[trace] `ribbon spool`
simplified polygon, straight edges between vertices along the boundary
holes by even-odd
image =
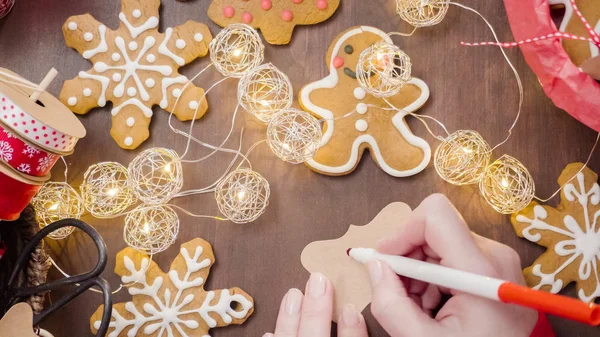
[[[60,156],[68,155],[72,153],[77,141],[85,136],[86,130],[74,114],[56,98],[47,92],[38,90],[44,90],[56,74],[56,70],[51,71],[36,89],[36,85],[7,69],[0,68],[0,148],[0,220],[15,220],[45,182],[49,180],[50,176],[49,172]]]

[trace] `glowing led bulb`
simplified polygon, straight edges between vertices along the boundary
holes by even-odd
[[[49,207],[48,210],[51,211],[56,211],[58,209],[59,205],[59,203],[55,203]]]
[[[509,183],[507,179],[506,178],[502,178],[501,183],[501,184],[503,188],[507,188],[509,187]]]
[[[269,107],[270,103],[265,100],[261,100],[260,103],[263,107]]]
[[[164,168],[165,171],[167,172],[171,172],[171,164],[169,164],[171,163],[167,164]]]
[[[238,200],[243,201],[246,197],[246,191],[243,189],[241,190],[237,193],[237,196]]]
[[[107,191],[107,195],[108,195],[112,197],[116,196],[118,193],[118,189],[116,188],[112,188]]]
[[[143,231],[147,234],[151,233],[150,232],[150,227],[148,223],[146,223],[148,222],[144,223],[143,227]]]
[[[234,57],[238,57],[242,55],[242,51],[241,48],[237,48],[239,49],[235,49],[232,54]]]

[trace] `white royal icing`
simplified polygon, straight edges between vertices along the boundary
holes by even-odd
[[[68,100],[68,104],[71,106],[75,106],[77,103],[77,98],[75,97],[69,97]]]
[[[200,33],[196,33],[194,36],[194,40],[197,42],[201,42],[203,39],[203,35]]]
[[[404,121],[405,112],[398,112],[392,118],[392,123],[410,145],[420,148],[423,152],[423,160],[416,167],[404,171],[396,170],[388,165],[382,155],[378,145],[374,137],[367,133],[356,138],[352,145],[350,158],[347,163],[337,167],[332,167],[321,164],[312,159],[306,161],[308,165],[319,171],[335,174],[341,174],[349,172],[355,167],[358,160],[358,152],[361,144],[366,143],[370,146],[372,154],[381,168],[387,173],[396,177],[410,176],[419,173],[428,165],[431,155],[431,150],[428,143],[423,139],[414,135],[408,128]],[[310,95],[314,90],[323,89],[333,89],[338,83],[339,79],[337,69],[333,63],[335,55],[339,54],[340,49],[344,46],[345,41],[351,37],[366,32],[374,33],[391,44],[392,40],[386,33],[376,28],[365,26],[347,31],[334,45],[329,68],[330,74],[321,80],[309,84],[300,91],[300,98],[304,107],[325,120],[327,128],[322,138],[320,146],[327,144],[331,138],[334,130],[334,113],[314,104],[310,99]],[[403,109],[407,112],[414,112],[423,105],[429,97],[429,88],[422,80],[413,77],[408,83],[417,86],[421,91],[421,96],[414,102]]]
[[[113,81],[117,82],[121,81],[122,77],[121,74],[117,73],[114,73],[112,76]]]
[[[127,146],[131,146],[133,144],[133,140],[132,137],[126,137],[124,140],[124,144]]]
[[[562,32],[566,32],[567,25],[568,25],[573,15],[573,9],[570,0],[549,0],[549,5],[563,5],[565,9],[565,13],[560,25],[559,30]],[[590,47],[591,57],[595,57],[599,55],[599,50],[597,46],[591,41],[589,44]],[[600,20],[595,23],[589,22],[593,26],[595,31],[600,34]]]
[[[136,43],[138,42],[132,41],[130,42],[129,42],[128,46],[129,50],[134,51],[138,49],[138,44]]]
[[[173,53],[168,49],[167,44],[171,37],[173,30],[174,29],[170,27],[166,29],[165,34],[165,38],[161,44],[159,46],[159,50],[158,48],[159,53],[171,58],[172,59],[179,65],[182,66],[185,64],[185,60],[182,58],[178,56]]]
[[[180,50],[185,48],[186,46],[186,42],[182,39],[177,39],[176,42],[176,48],[180,49]]]
[[[137,91],[135,87],[129,87],[127,90],[127,92],[128,96],[132,97],[136,95],[137,93]]]
[[[189,108],[193,110],[197,109],[198,107],[198,102],[196,101],[190,101],[188,105]]]
[[[85,41],[89,41],[88,42],[93,40],[93,34],[90,32],[85,32],[83,36]]]
[[[149,88],[153,88],[155,86],[155,82],[154,79],[150,78],[149,78],[145,80],[145,85]]]
[[[97,102],[98,106],[103,107],[106,105],[106,91],[108,86],[110,82],[109,78],[102,76],[90,74],[83,71],[80,71],[78,75],[80,78],[85,79],[90,79],[95,80],[101,83],[101,92],[98,98]]]
[[[368,124],[365,120],[361,119],[356,121],[355,126],[356,130],[362,132],[366,131],[368,128]]]
[[[119,15],[119,19],[123,22],[128,29],[130,34],[133,38],[137,38],[141,34],[147,30],[152,29],[158,27],[159,21],[157,17],[153,16],[147,19],[147,21],[138,27],[134,27],[127,19],[124,13],[121,12]]]
[[[539,289],[543,286],[551,286],[551,293],[558,293],[563,287],[563,281],[556,277],[574,262],[579,261],[578,276],[580,280],[584,281],[591,279],[596,285],[595,290],[587,295],[581,286],[578,295],[581,300],[589,302],[600,295],[600,222],[596,222],[600,215],[600,209],[590,215],[590,205],[597,206],[600,202],[600,187],[596,182],[589,190],[585,190],[585,175],[580,171],[575,178],[580,188],[575,187],[574,183],[569,183],[564,186],[564,198],[569,201],[578,203],[583,214],[584,224],[578,223],[572,215],[567,214],[562,221],[566,229],[547,223],[548,212],[543,206],[537,205],[533,208],[534,214],[533,220],[521,214],[516,217],[517,222],[530,224],[522,232],[523,236],[531,242],[538,242],[542,237],[542,232],[546,231],[554,235],[562,236],[564,240],[556,242],[554,248],[555,253],[559,256],[568,258],[551,273],[542,272],[540,263],[533,266],[532,273],[540,278],[540,282],[533,289]]]
[[[355,98],[361,100],[365,98],[366,96],[366,91],[360,87],[358,87],[354,89],[353,93]]]
[[[140,10],[139,9],[135,9],[132,13],[133,17],[136,18],[140,18],[142,14]]]
[[[128,117],[126,121],[127,126],[131,127],[134,126],[135,122],[135,121],[134,117]]]
[[[161,108],[166,109],[168,106],[167,91],[170,86],[177,83],[180,84],[186,83],[189,80],[184,76],[183,75],[173,78],[166,78],[162,79],[162,98],[159,104]],[[177,97],[179,96],[181,90],[177,89],[176,88],[173,92],[173,96]],[[175,91],[176,89],[179,94],[175,96]]]
[[[68,25],[68,29],[72,31],[77,30],[78,26],[76,22],[69,22]]]
[[[360,114],[365,114],[368,110],[368,108],[366,104],[364,103],[358,103],[356,107],[356,111]]]
[[[156,60],[156,56],[154,54],[150,53],[146,56],[146,58],[147,62],[152,63],[154,63]]]
[[[105,37],[106,35],[106,26],[102,25],[101,24],[98,28],[99,33],[101,40],[99,44],[96,48],[89,50],[83,52],[82,55],[84,58],[89,59],[96,55],[96,54],[105,52],[109,49],[108,48]]]
[[[86,97],[90,97],[92,93],[92,90],[89,88],[84,88],[83,93],[84,96]]]
[[[121,58],[120,54],[118,53],[113,53],[111,56],[112,60],[116,62],[118,62]]]
[[[122,283],[136,283],[127,289],[130,295],[143,295],[150,300],[144,304],[137,306],[132,302],[126,302],[125,309],[130,319],[121,314],[116,310],[112,309],[112,319],[108,327],[114,329],[106,336],[116,337],[127,331],[127,337],[150,335],[161,337],[174,336],[189,337],[196,334],[188,335],[183,327],[191,330],[199,328],[201,319],[210,329],[216,327],[218,323],[216,317],[227,324],[233,323],[233,319],[244,319],[254,304],[240,294],[233,294],[227,289],[221,290],[218,299],[216,291],[208,291],[200,306],[195,308],[191,304],[199,293],[190,290],[202,286],[206,280],[199,276],[192,278],[198,271],[210,267],[211,259],[202,259],[203,248],[199,246],[191,257],[187,249],[183,248],[179,251],[185,261],[186,269],[180,273],[176,270],[172,270],[167,274],[175,289],[173,293],[167,288],[162,285],[167,281],[161,276],[154,278],[153,283],[149,284],[146,274],[150,261],[146,258],[142,259],[140,269],[136,268],[134,261],[126,255],[123,260],[123,265],[131,274],[122,277]],[[231,308],[231,303],[237,303],[239,312]],[[101,321],[96,321],[93,326],[98,329]]]
[[[116,116],[122,109],[122,108],[128,105],[134,105],[138,107],[144,114],[148,118],[152,116],[153,114],[152,110],[145,105],[136,98],[130,98],[117,107],[116,107],[111,110],[111,115]]]

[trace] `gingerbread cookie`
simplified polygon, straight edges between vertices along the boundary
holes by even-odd
[[[579,17],[574,12],[571,0],[549,0],[549,6],[565,8],[565,14],[559,28],[560,32],[566,32],[577,36],[588,37],[588,31]],[[573,63],[577,66],[581,66],[586,60],[599,55],[599,50],[597,46],[592,43],[584,41],[568,39],[563,39],[562,44],[564,48],[569,55]],[[577,7],[591,26],[596,32],[600,33],[600,3],[594,0],[575,0]]]
[[[202,239],[197,238],[182,245],[179,254],[172,263],[169,273],[165,273],[145,254],[127,247],[117,255],[115,273],[121,276],[123,283],[128,285],[128,293],[133,296],[132,302],[118,303],[113,306],[112,316],[108,336],[113,337],[147,336],[158,337],[176,336],[183,337],[194,337],[207,336],[209,329],[244,323],[253,312],[253,299],[239,288],[234,288],[215,291],[205,291],[203,285],[215,260],[211,245]],[[91,330],[95,334],[99,326],[103,307],[101,306],[90,319]]]
[[[362,226],[351,225],[346,233],[340,238],[332,240],[312,242],[303,249],[301,256],[302,265],[310,272],[320,272],[327,276],[333,284],[335,289],[334,308],[334,321],[338,318],[346,304],[354,304],[358,311],[362,311],[371,301],[371,289],[367,269],[362,265],[357,263],[346,254],[347,249],[356,247],[375,248],[377,241],[381,238],[396,232],[404,220],[409,218],[411,211],[409,205],[399,202],[388,204],[369,224]]]
[[[266,41],[271,44],[280,45],[289,43],[295,25],[308,25],[323,22],[333,15],[340,4],[340,0],[213,0],[208,10],[209,17],[217,24],[223,27],[233,23],[244,23],[261,30]]]
[[[561,201],[558,207],[543,206],[534,202],[521,212],[512,215],[511,220],[517,235],[547,248],[546,252],[535,261],[532,266],[525,269],[524,273],[527,284],[532,288],[557,293],[571,282],[576,282],[579,298],[586,302],[592,302],[596,298],[600,297],[600,224],[597,220],[600,216],[600,187],[597,182],[598,175],[587,167],[578,173],[582,167],[583,163],[572,163],[565,168],[558,179],[559,185],[564,186],[561,192]]]
[[[167,28],[163,34],[158,32],[160,0],[122,0],[122,10],[119,15],[120,26],[115,32],[97,21],[89,14],[70,17],[63,26],[63,31],[67,45],[75,49],[85,58],[93,62],[93,67],[88,71],[81,71],[75,79],[66,81],[59,97],[73,112],[84,114],[94,107],[102,107],[109,101],[113,102],[111,135],[121,148],[134,149],[148,138],[150,119],[153,113],[152,108],[155,104],[174,114],[182,121],[192,119],[196,112],[196,118],[201,118],[208,108],[206,99],[200,100],[204,95],[204,90],[190,83],[184,91],[183,87],[188,83],[188,78],[178,73],[178,68],[208,53],[208,45],[213,37],[205,25],[191,21],[174,28]],[[175,101],[179,96],[179,100],[175,108]]]
[[[396,177],[411,176],[423,170],[429,162],[431,153],[428,143],[411,132],[404,119],[407,113],[380,109],[372,106],[390,107],[383,99],[368,94],[359,86],[355,71],[359,56],[364,49],[383,39],[391,43],[391,39],[382,31],[373,27],[359,26],[345,31],[337,37],[330,47],[327,56],[330,73],[326,78],[307,85],[300,92],[299,101],[303,108],[316,116],[325,120],[323,137],[319,149],[313,158],[307,162],[308,166],[317,172],[328,175],[342,175],[352,172],[358,164],[365,150],[368,149],[376,162],[387,173]],[[409,112],[414,112],[426,102],[429,96],[428,86],[420,79],[412,78],[398,93],[386,99],[395,106]],[[340,118],[355,109],[357,111],[347,117]]]

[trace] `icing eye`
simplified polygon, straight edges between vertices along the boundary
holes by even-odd
[[[344,48],[344,52],[347,54],[353,54],[354,50],[354,48],[350,45],[346,45]]]

